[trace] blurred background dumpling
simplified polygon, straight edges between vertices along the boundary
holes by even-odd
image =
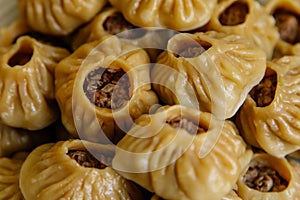
[[[265,7],[267,13],[275,19],[275,24],[277,28],[277,32],[279,33],[280,38],[276,44],[273,57],[275,58],[279,58],[286,55],[300,55],[300,1],[292,0],[269,0]]]
[[[256,0],[225,0],[223,1],[219,1],[214,10],[211,20],[206,28],[210,30],[216,30],[214,31],[224,32],[228,34],[236,34],[241,35],[248,38],[259,48],[263,50],[266,54],[268,59],[271,59],[273,54],[274,48],[279,38],[279,35],[277,31],[273,17],[268,14],[265,10],[263,6],[259,4]]]
[[[27,152],[19,152],[10,157],[1,157],[0,160],[0,199],[7,200],[5,199],[14,200],[23,200],[24,198],[19,185],[19,181],[20,171],[23,164],[28,154]]]
[[[27,22],[28,26],[34,30],[45,34],[54,35],[68,35],[81,25],[87,22],[93,18],[106,4],[108,0],[84,0],[86,1],[78,0],[18,0],[19,12],[21,17]]]
[[[109,0],[110,3],[120,11],[122,12],[126,20],[135,25],[139,27],[160,27],[172,29],[178,31],[185,31],[195,29],[205,25],[210,19],[214,8],[218,0],[170,0],[166,1],[158,0],[145,1],[135,0],[124,0],[120,1],[116,0]]]
[[[6,157],[13,156],[11,155],[20,151],[29,151],[42,144],[54,141],[56,136],[55,135],[51,130],[50,127],[41,130],[35,131],[30,131],[23,129],[15,128],[0,124],[0,157]]]

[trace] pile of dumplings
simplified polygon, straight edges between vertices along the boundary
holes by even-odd
[[[251,200],[300,199],[300,0],[170,0],[166,1],[156,0],[149,1],[133,0],[72,0],[18,0],[19,18],[9,26],[2,28],[0,38],[0,199],[29,200],[81,199],[152,200]]]

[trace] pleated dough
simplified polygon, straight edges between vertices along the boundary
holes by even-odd
[[[111,199],[122,200],[142,200],[143,198],[141,191],[136,185],[120,176],[109,166],[114,153],[113,147],[108,145],[101,145],[80,140],[69,140],[54,143],[45,144],[37,148],[29,154],[21,169],[20,176],[20,187],[25,199],[45,200],[72,199],[84,199],[89,200],[100,199],[107,200]]]
[[[46,34],[53,35],[66,35],[70,33],[83,24],[90,20],[104,7],[107,2],[106,0],[84,0],[86,1],[78,0],[18,0],[19,9],[20,15],[27,23],[33,30]]]
[[[154,115],[144,115],[137,119],[134,126],[117,145],[115,157],[113,159],[113,167],[124,177],[137,183],[152,192],[165,199],[182,200],[188,199],[193,200],[203,199],[218,200],[228,194],[235,184],[240,174],[252,157],[252,151],[246,148],[246,145],[239,135],[235,125],[231,122],[218,120],[209,113],[202,112],[189,108],[177,105],[159,109]]]
[[[27,152],[18,152],[20,153],[16,153],[13,157],[1,157],[0,160],[0,199],[15,200],[23,200],[24,198],[21,192],[19,185],[19,180],[20,172],[22,165],[28,154]]]
[[[277,30],[278,30],[280,37],[279,41],[276,44],[273,57],[278,58],[282,57],[286,55],[300,55],[300,2],[293,0],[271,0],[265,5],[266,11],[269,15],[273,16],[276,21]],[[285,15],[289,14],[290,16]]]
[[[280,158],[274,157],[268,154],[255,154],[252,159],[250,164],[241,175],[237,182],[238,188],[237,192],[240,197],[244,200],[258,199],[267,200],[282,200],[299,199],[300,197],[299,191],[300,187],[300,177],[289,163],[285,158]],[[262,184],[260,185],[266,188],[271,187],[270,183],[275,187],[279,188],[279,191],[275,191],[269,192],[265,191],[263,192],[259,190],[252,188],[248,187],[246,183],[245,184],[246,177],[252,176],[255,177],[255,175],[261,176],[264,179],[255,179]],[[280,181],[280,182],[273,177],[272,176],[279,176],[285,180],[287,185],[285,187],[281,186],[274,186],[278,183],[284,185],[284,181]],[[256,174],[255,170],[264,170],[264,172],[260,174]],[[263,168],[268,168],[274,171],[270,173],[265,171],[267,170]],[[251,167],[253,172],[246,175],[246,173]],[[273,175],[275,170],[278,174]],[[273,182],[270,181],[273,180]]]
[[[92,141],[106,143],[115,142],[119,140],[130,127],[135,119],[141,115],[148,112],[152,105],[158,103],[158,99],[155,93],[151,90],[149,57],[147,53],[142,49],[132,45],[115,37],[111,37],[102,42],[96,41],[83,45],[67,58],[60,62],[55,71],[56,77],[56,98],[59,104],[62,115],[62,121],[67,130],[75,137],[80,137]],[[124,84],[130,84],[124,88],[128,90],[125,95],[118,96],[122,103],[118,108],[114,109],[108,106],[103,106],[96,105],[92,96],[98,93],[90,89],[96,86],[89,87],[87,79],[90,75],[94,76],[98,74],[97,80],[107,77],[103,71],[108,69],[123,70],[124,76],[128,78]],[[111,99],[113,100],[114,94],[118,95],[117,90],[112,89],[112,94]],[[109,100],[108,103],[114,102]]]
[[[255,46],[246,38],[236,35],[230,35],[217,32],[211,31],[209,32],[201,32],[193,34],[184,33],[178,34],[171,38],[168,43],[167,50],[160,54],[155,65],[152,70],[151,75],[153,87],[162,101],[168,105],[179,104],[210,112],[220,119],[226,119],[232,117],[237,111],[245,99],[248,93],[263,77],[266,66],[266,54]]]
[[[178,31],[185,31],[195,29],[199,27],[204,26],[210,19],[217,1],[215,0],[167,0],[169,1],[157,0],[144,1],[136,0],[125,0],[121,1],[115,0],[109,0],[110,3],[119,10],[121,11],[126,19],[133,24],[139,27],[162,27],[172,29]]]
[[[23,36],[18,39],[16,43],[8,47],[2,47],[0,50],[0,119],[1,123],[12,127],[28,129],[29,130],[39,130],[48,126],[58,118],[59,114],[55,99],[54,88],[54,70],[58,62],[69,54],[69,52],[62,48],[55,47],[41,43],[27,36]]]
[[[275,21],[272,16],[270,16],[260,4],[254,0],[230,0],[226,1],[222,1],[217,4],[207,28],[210,30],[213,30],[230,34],[235,34],[242,35],[248,38],[259,48],[263,50],[266,54],[268,59],[272,58],[274,48],[279,38],[279,35],[275,25]]]
[[[268,153],[274,156],[281,157],[300,149],[300,117],[299,103],[300,99],[299,95],[300,81],[300,56],[286,56],[280,59],[268,62],[268,69],[273,70],[273,74],[276,79],[276,84],[274,93],[274,97],[267,101],[267,104],[258,105],[254,98],[254,96],[248,95],[237,116],[237,123],[245,140],[252,145],[261,148]]]

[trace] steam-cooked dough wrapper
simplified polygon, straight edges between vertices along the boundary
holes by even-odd
[[[59,61],[69,54],[65,49],[43,44],[29,37],[25,36],[19,38],[15,44],[6,48],[2,47],[0,53],[0,121],[4,124],[13,127],[22,128],[32,130],[39,130],[45,128],[56,120],[58,116],[58,111],[55,100],[54,87],[54,69]]]
[[[175,31],[159,28],[139,28],[130,23],[124,18],[122,13],[113,7],[106,7],[90,22],[76,33],[72,40],[72,48],[77,49],[81,45],[87,42],[98,40],[102,40],[111,36],[115,35],[120,38],[140,47],[146,50],[152,59],[154,61],[160,51],[166,48],[167,42],[171,36],[175,34]]]
[[[294,169],[299,176],[300,176],[300,163],[298,158],[298,160],[294,159],[292,159],[288,157],[288,161],[289,163]]]
[[[6,157],[1,157],[0,160],[0,199],[20,200],[24,199],[19,186],[19,180],[20,170],[22,165],[28,154],[28,153],[24,152],[20,152],[11,157],[12,158]]]
[[[217,4],[207,28],[210,30],[213,30],[230,34],[235,34],[242,35],[248,38],[258,47],[264,51],[269,59],[273,58],[272,57],[274,48],[279,38],[279,35],[275,25],[275,21],[272,16],[268,15],[264,8],[258,2],[254,0],[230,0],[226,1],[222,1]]]
[[[221,200],[242,200],[237,194],[235,190],[231,190],[228,194],[224,196]]]
[[[19,9],[20,15],[27,23],[29,27],[36,31],[46,34],[53,35],[68,35],[81,25],[89,21],[104,7],[108,0],[85,0],[87,1],[75,0],[71,1],[69,0],[64,0],[60,1],[58,0],[18,0]]]
[[[121,11],[126,19],[133,24],[139,27],[162,27],[180,31],[192,30],[205,25],[210,19],[215,6],[217,2],[216,0],[172,0],[168,1],[156,0],[149,1],[131,0],[125,0],[121,1],[115,0],[109,0],[110,3],[119,10]]]
[[[81,45],[87,42],[104,39],[118,33],[127,30],[127,28],[132,28],[130,29],[136,28],[136,27],[125,20],[122,14],[116,8],[112,7],[105,7],[100,13],[95,16],[95,18],[82,28],[80,28],[78,32],[75,35],[72,42],[72,49],[76,49]],[[122,24],[121,26],[121,22],[123,22]]]
[[[56,95],[62,114],[62,121],[67,130],[75,137],[79,137],[92,141],[104,143],[111,142],[106,139],[116,142],[132,124],[134,119],[145,113],[148,113],[151,106],[157,103],[158,99],[155,93],[151,90],[149,56],[144,50],[120,40],[116,37],[111,37],[103,42],[97,41],[83,45],[70,56],[59,63],[55,71],[56,77]],[[89,95],[99,95],[92,88],[97,85],[85,86],[86,83],[93,83],[93,78],[87,79],[91,74],[99,74],[99,77],[94,79],[103,81],[107,74],[101,74],[100,71],[113,69],[123,71],[124,85],[120,79],[116,82],[120,83],[120,87],[125,86],[123,89],[127,91],[122,94],[116,89],[112,89],[111,99],[103,102],[113,106],[114,100],[119,100],[113,96],[121,98],[121,104],[115,108],[105,105],[97,105],[94,100],[88,98]]]
[[[265,6],[266,11],[269,15],[273,16],[276,21],[277,30],[279,31],[280,38],[275,47],[273,57],[278,58],[287,55],[300,55],[300,2],[293,0],[270,0]]]
[[[237,182],[238,188],[237,192],[240,197],[244,200],[256,199],[267,200],[282,200],[299,199],[300,197],[299,188],[300,190],[300,180],[299,176],[294,169],[285,158],[280,158],[274,157],[268,154],[262,154],[254,154],[250,164],[241,175]],[[252,188],[247,185],[245,180],[253,181],[251,179],[255,179],[256,178],[257,182],[256,184],[261,183],[261,188]],[[269,192],[267,191],[262,191],[270,188],[272,186]],[[269,171],[265,170],[269,167]],[[247,172],[250,168],[251,172]]]
[[[279,157],[283,157],[288,154],[300,149],[300,117],[299,119],[300,113],[299,104],[300,98],[299,94],[300,84],[300,56],[287,56],[272,62],[268,62],[268,66],[273,72],[277,80],[273,98],[270,100],[268,105],[262,106],[258,106],[253,96],[248,95],[237,116],[237,123],[245,140],[252,145],[261,148],[271,155]]]
[[[55,143],[51,143],[40,146],[30,153],[22,166],[20,174],[20,187],[25,199],[47,200],[70,199],[84,199],[91,200],[96,199],[137,200],[143,200],[141,192],[137,186],[131,182],[123,178],[112,169],[109,165],[114,154],[113,147],[108,145],[102,145],[80,140],[69,140]],[[95,158],[88,157],[93,155]],[[81,153],[86,152],[88,155]]]
[[[137,183],[152,192],[165,199],[183,200],[186,199],[213,199],[219,200],[224,196],[229,193],[235,184],[239,175],[250,160],[253,152],[245,147],[247,146],[239,135],[235,126],[232,122],[217,120],[212,114],[202,112],[189,108],[176,105],[160,110],[152,115],[144,115],[137,119],[134,126],[122,139],[117,145],[115,157],[113,159],[113,168],[117,170],[122,176]]]
[[[15,153],[22,151],[29,151],[40,145],[44,143],[52,142],[55,138],[53,133],[51,131],[50,133],[50,128],[46,128],[38,131],[29,131],[24,129],[20,129],[14,128],[1,124],[0,125],[0,157],[8,157]]]
[[[266,56],[264,52],[256,47],[246,38],[236,35],[231,35],[211,31],[206,33],[201,32],[193,34],[183,33],[176,35],[169,40],[167,48],[157,59],[157,63],[154,67],[151,74],[152,81],[154,85],[153,87],[162,101],[170,105],[175,104],[179,104],[210,112],[221,119],[226,119],[232,117],[237,111],[245,99],[251,88],[259,82],[263,77],[266,66]]]

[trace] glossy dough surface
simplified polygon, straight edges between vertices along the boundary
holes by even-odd
[[[166,1],[162,0],[152,0],[148,1],[132,0],[125,0],[121,1],[115,0],[110,0],[110,3],[115,7],[122,12],[126,19],[133,24],[140,27],[163,27],[179,31],[191,30],[205,25],[210,19],[214,8],[217,2],[216,0],[170,0]]]
[[[251,161],[252,165],[258,164],[262,166],[272,168],[278,172],[288,183],[287,187],[284,190],[276,192],[262,192],[258,190],[253,189],[247,186],[243,180],[244,172],[242,174],[237,182],[238,188],[237,192],[240,197],[245,200],[255,199],[272,200],[282,200],[299,199],[300,197],[299,191],[300,187],[300,179],[299,175],[289,163],[285,158],[279,158],[266,154],[255,154]]]
[[[116,37],[112,37],[107,40],[102,41],[97,41],[83,45],[70,56],[59,63],[55,71],[56,77],[56,97],[62,112],[62,121],[64,125],[71,134],[77,137],[79,132],[81,137],[94,141],[105,143],[109,142],[107,138],[113,140],[119,138],[122,131],[118,131],[118,126],[125,130],[131,127],[133,120],[142,114],[148,112],[151,106],[158,102],[156,95],[151,89],[150,78],[150,72],[149,57],[145,51],[135,46],[120,40]],[[123,69],[129,79],[130,85],[129,92],[131,96],[120,108],[114,110],[104,107],[99,107],[92,103],[87,97],[83,88],[85,79],[89,73],[100,67],[105,68],[116,68]],[[101,72],[98,76],[102,77]]]
[[[267,14],[263,7],[257,2],[253,0],[245,0],[241,1],[237,0],[230,0],[226,1],[222,1],[218,3],[213,13],[212,18],[209,23],[208,29],[226,33],[231,34],[237,34],[242,35],[252,40],[255,45],[264,51],[269,59],[271,59],[273,54],[273,50],[279,38],[278,32],[275,26],[275,20],[271,16]],[[247,9],[247,14],[244,20],[238,23],[234,21],[237,19],[231,19],[240,17]],[[232,16],[223,16],[229,18],[223,21],[221,16],[228,14]],[[231,8],[230,12],[226,10]]]
[[[136,186],[126,180],[116,173],[112,168],[108,167],[102,169],[91,167],[86,167],[82,166],[68,155],[66,154],[70,151],[75,150],[88,150],[95,155],[99,155],[104,156],[104,159],[108,161],[114,154],[112,146],[105,146],[78,140],[69,140],[64,142],[62,141],[55,144],[45,144],[32,151],[22,166],[20,177],[20,186],[25,199],[43,199],[47,200],[62,199],[98,199],[137,200],[141,199],[142,195]]]
[[[163,102],[170,105],[175,104],[179,104],[210,112],[220,119],[226,119],[232,117],[237,111],[245,99],[251,88],[259,82],[263,77],[266,66],[266,56],[264,52],[256,47],[246,38],[236,35],[231,35],[210,31],[212,32],[189,34],[185,33],[177,34],[169,40],[167,50],[160,54],[154,67],[151,74],[155,90]],[[199,54],[199,50],[195,50],[195,56],[193,48],[204,48],[206,50]],[[184,56],[184,52],[191,53]]]
[[[117,145],[116,154],[113,160],[113,167],[123,176],[137,183],[161,197],[165,199],[220,199],[228,193],[233,187],[243,169],[251,159],[252,151],[246,149],[246,145],[238,134],[237,130],[233,123],[226,121],[219,121],[210,114],[197,111],[189,108],[178,106],[173,106],[160,110],[153,115],[144,115],[137,119],[136,123],[128,133]],[[190,131],[196,129],[173,128],[167,121],[179,118],[186,119],[204,129],[199,132]]]
[[[54,70],[58,62],[69,54],[69,52],[62,48],[55,47],[41,43],[30,37],[25,36],[18,39],[16,43],[10,46],[1,48],[0,51],[1,56],[0,61],[0,120],[3,124],[14,127],[32,130],[39,130],[46,127],[58,119],[58,109],[55,102],[54,83]]]
[[[300,114],[299,106],[300,72],[300,57],[296,56],[287,56],[269,63],[267,66],[276,72],[277,80],[277,84],[274,98],[269,105],[262,107],[258,107],[252,97],[248,96],[240,110],[237,117],[237,123],[241,129],[241,133],[246,141],[250,144],[255,146],[260,147],[270,154],[275,156],[282,157],[299,149],[300,149],[300,137],[299,118]]]
[[[105,0],[84,0],[86,1],[78,0],[18,0],[19,10],[21,16],[33,30],[46,34],[55,35],[66,35],[70,33],[76,29],[76,28],[92,19],[96,14],[98,12],[103,8],[107,1]]]

